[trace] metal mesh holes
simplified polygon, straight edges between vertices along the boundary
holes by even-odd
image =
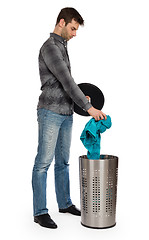
[[[113,195],[113,169],[109,169],[108,171],[107,169],[107,181],[106,196],[106,212],[107,216],[112,216],[112,211]]]
[[[86,169],[82,169],[82,201],[83,211],[84,209],[85,213],[88,213],[87,196],[87,180],[86,173]]]
[[[93,191],[92,196],[93,196],[92,201],[92,209],[94,214],[95,212],[95,214],[100,212],[100,176],[95,176],[94,178],[93,176],[92,183],[93,188],[92,186]],[[98,172],[100,172],[100,170],[96,171],[98,170],[95,171]],[[97,173],[99,174],[101,173]]]

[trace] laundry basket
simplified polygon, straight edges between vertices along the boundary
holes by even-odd
[[[118,157],[110,155],[100,155],[100,159],[94,160],[88,159],[86,155],[79,157],[80,180],[81,210],[81,224],[84,226],[94,228],[107,228],[115,226],[116,222],[116,208],[117,188],[118,166]]]

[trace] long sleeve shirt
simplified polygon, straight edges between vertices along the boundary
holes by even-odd
[[[44,108],[63,115],[69,115],[73,114],[74,101],[78,105],[83,109],[87,111],[91,107],[93,106],[89,103],[87,99],[83,93],[77,85],[71,75],[71,71],[69,58],[67,50],[67,41],[63,38],[55,33],[51,33],[48,39],[42,46],[39,53],[39,70],[41,82],[41,88],[42,92],[39,98],[37,109]]]

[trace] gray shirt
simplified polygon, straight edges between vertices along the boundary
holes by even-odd
[[[67,41],[63,38],[55,33],[51,33],[49,38],[43,45],[40,50],[39,57],[39,70],[41,82],[41,88],[42,92],[40,96],[37,109],[44,108],[63,115],[70,115],[73,113],[73,109],[74,101],[78,105],[83,109],[87,111],[92,106],[87,99],[83,93],[74,81],[71,75],[71,71],[69,58],[67,50]]]

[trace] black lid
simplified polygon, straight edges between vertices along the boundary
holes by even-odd
[[[96,86],[92,84],[88,83],[80,83],[82,84],[78,84],[78,85],[81,90],[85,95],[85,96],[89,96],[91,98],[90,101],[93,107],[99,110],[101,110],[104,104],[104,96],[101,90]],[[74,112],[80,115],[85,116],[91,116],[88,114],[89,113],[85,111],[76,104],[74,102]]]

